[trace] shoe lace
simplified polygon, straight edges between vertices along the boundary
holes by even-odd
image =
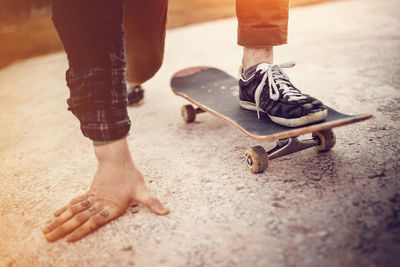
[[[295,62],[288,62],[281,64],[271,64],[263,63],[258,65],[256,71],[260,71],[261,74],[264,74],[262,79],[255,91],[255,101],[258,119],[260,119],[260,113],[259,109],[260,101],[261,94],[268,78],[268,83],[269,97],[275,101],[279,99],[281,93],[283,97],[287,96],[289,101],[293,101],[307,98],[303,95],[302,95],[300,91],[291,84],[289,78],[283,70],[282,68],[290,68],[295,66]]]

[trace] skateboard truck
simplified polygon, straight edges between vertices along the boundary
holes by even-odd
[[[267,152],[268,156],[269,159],[273,159],[285,156],[302,150],[307,149],[311,147],[316,146],[320,144],[320,142],[318,138],[307,139],[305,140],[301,140],[297,137],[290,137],[292,138],[282,139],[277,141],[275,147]]]
[[[318,132],[312,133],[312,138],[302,140],[297,137],[292,137],[285,139],[281,139],[277,141],[276,146],[267,152],[265,150],[262,146],[256,146],[248,149],[245,154],[247,165],[250,171],[254,173],[259,173],[265,171],[267,168],[270,160],[278,158],[313,147],[315,147],[320,152],[326,152],[330,150],[334,146],[336,142],[336,138],[334,132],[330,129],[328,130],[323,130]]]

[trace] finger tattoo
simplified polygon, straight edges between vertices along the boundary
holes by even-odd
[[[96,208],[95,207],[91,207],[89,210],[89,212],[92,212],[96,210]]]
[[[89,205],[91,203],[89,202],[91,201],[87,200],[83,202],[81,202],[81,206],[85,206],[84,207]]]
[[[100,214],[101,216],[105,218],[109,216],[109,214],[110,214],[108,210],[103,210]]]

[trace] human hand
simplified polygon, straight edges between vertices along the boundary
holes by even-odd
[[[48,241],[53,242],[67,235],[67,242],[74,242],[84,237],[114,219],[124,214],[129,207],[140,203],[147,206],[155,213],[159,215],[165,215],[169,213],[168,208],[165,208],[158,199],[152,197],[145,184],[142,174],[137,170],[129,156],[125,161],[123,152],[117,161],[110,160],[104,161],[99,156],[99,167],[94,177],[92,185],[89,191],[85,194],[72,200],[69,204],[54,212],[54,218],[44,227],[43,232]],[[97,156],[99,151],[95,151]]]

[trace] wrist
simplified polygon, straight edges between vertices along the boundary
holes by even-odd
[[[99,165],[108,164],[124,164],[132,162],[132,160],[129,149],[127,139],[125,136],[124,138],[108,143],[100,145],[94,146],[94,151],[99,164]]]

